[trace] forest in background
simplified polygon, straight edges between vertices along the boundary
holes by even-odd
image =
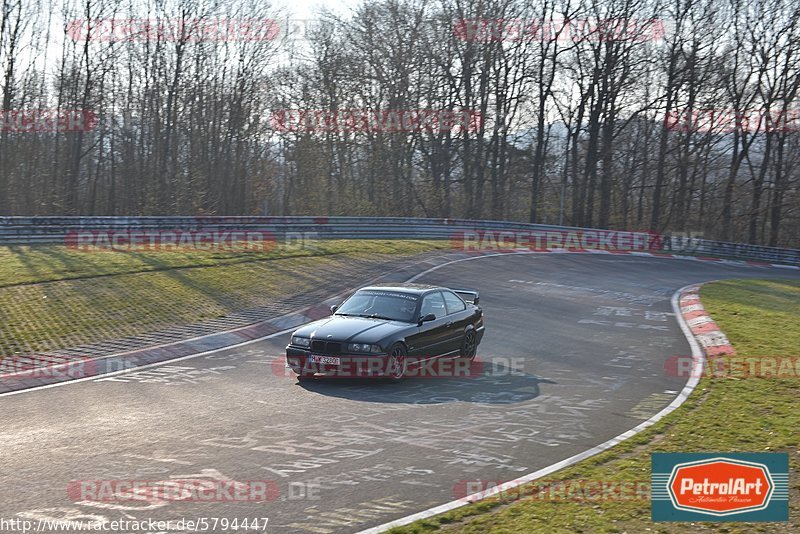
[[[314,21],[299,21],[256,0],[237,0],[223,4],[201,0],[112,1],[108,0],[0,0],[0,89],[3,126],[0,130],[0,215],[376,215],[492,219],[702,235],[707,238],[788,247],[800,247],[800,99],[800,4],[786,0],[363,0],[347,17],[323,12]],[[482,118],[474,127],[446,129],[281,128],[274,118],[288,110],[371,111],[466,110]],[[24,110],[78,110],[92,113],[98,123],[85,131],[18,131],[12,119]],[[108,34],[108,21],[167,21],[168,31]],[[198,32],[203,20],[217,29]],[[220,20],[240,24],[220,30]]]

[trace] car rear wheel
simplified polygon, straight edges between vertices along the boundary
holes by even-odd
[[[475,360],[477,348],[476,337],[475,331],[471,330],[466,332],[462,341],[461,351],[460,353],[461,357],[471,361]]]
[[[391,382],[397,382],[401,381],[406,373],[407,368],[406,351],[405,347],[402,344],[398,343],[391,347],[387,361],[387,376]]]

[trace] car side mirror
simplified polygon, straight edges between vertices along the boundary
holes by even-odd
[[[420,326],[425,322],[427,322],[435,320],[436,318],[435,314],[431,313],[428,314],[420,318],[418,323]]]
[[[336,311],[339,307],[339,305],[332,305],[330,308],[330,310],[332,314],[336,312]]]

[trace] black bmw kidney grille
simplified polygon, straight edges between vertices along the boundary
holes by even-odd
[[[337,342],[315,341],[312,341],[311,348],[314,353],[328,354],[332,354],[337,355],[341,353],[341,344]]]

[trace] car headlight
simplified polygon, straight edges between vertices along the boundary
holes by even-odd
[[[370,353],[377,353],[381,352],[381,346],[374,344],[361,344],[358,343],[354,344],[349,344],[347,349],[351,352]]]
[[[297,336],[293,336],[292,339],[292,344],[297,346],[304,347],[310,347],[311,342],[310,338],[306,338]]]

